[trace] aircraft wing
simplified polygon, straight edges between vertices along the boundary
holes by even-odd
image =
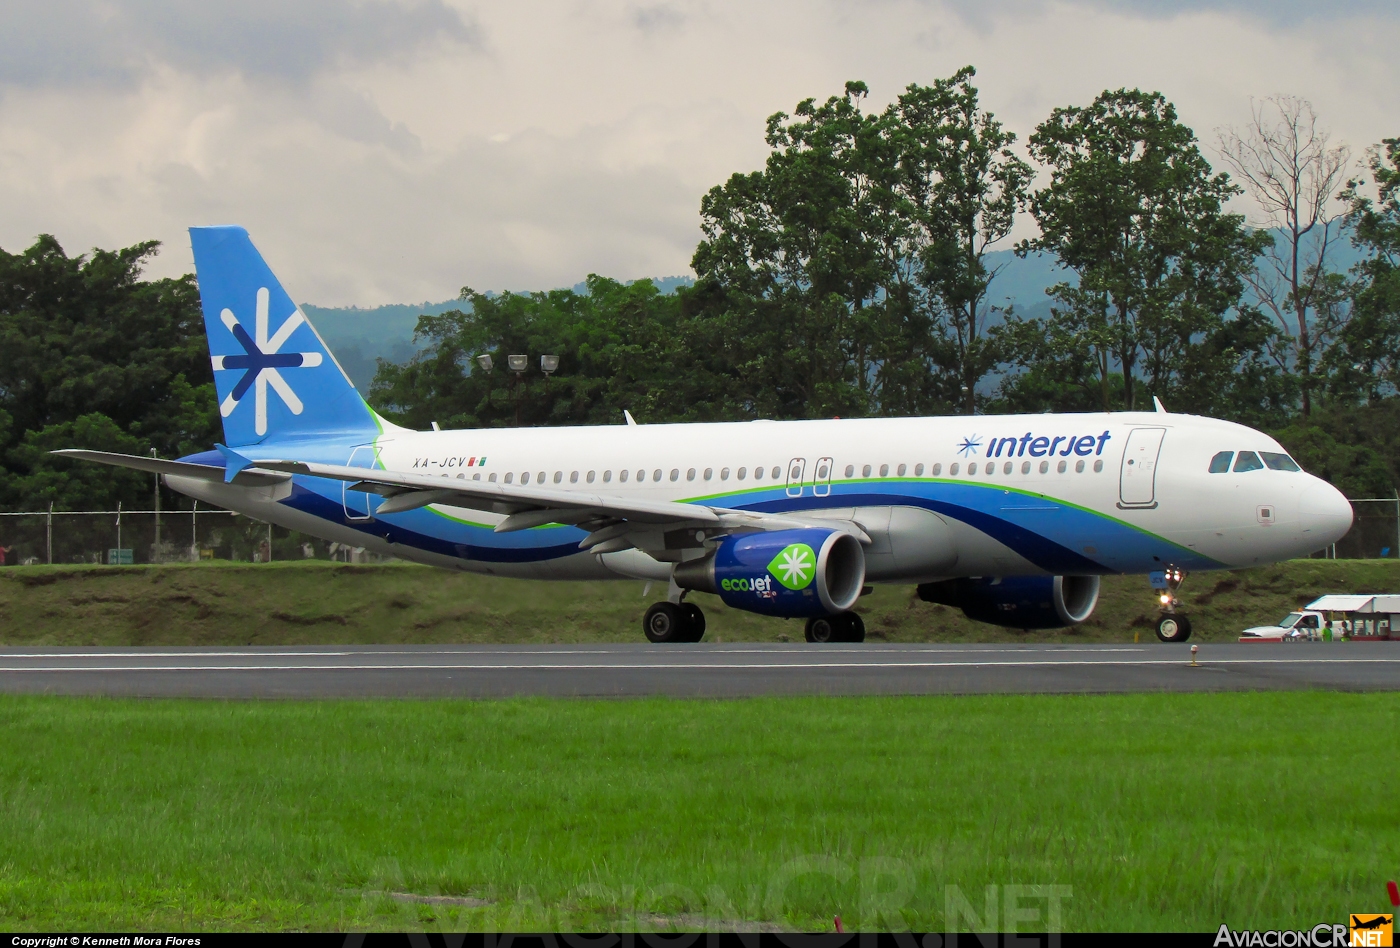
[[[494,529],[500,534],[550,524],[575,525],[590,532],[579,548],[601,554],[637,547],[664,558],[664,551],[700,548],[710,536],[818,526],[850,532],[865,544],[870,538],[854,523],[781,514],[770,514],[701,505],[523,485],[513,485],[418,474],[275,459],[255,459],[252,469],[323,477],[349,482],[349,489],[380,494],[386,498],[374,513],[388,515],[435,504],[485,510],[506,516]]]
[[[590,532],[579,547],[600,554],[637,547],[660,559],[670,559],[681,550],[701,548],[712,535],[769,531],[817,526],[849,532],[865,545],[871,539],[855,522],[711,507],[699,504],[663,501],[524,485],[513,485],[281,459],[248,459],[229,449],[221,448],[230,462],[224,467],[77,449],[53,452],[64,456],[172,476],[231,483],[235,486],[263,486],[285,482],[295,473],[347,482],[348,489],[384,496],[374,515],[386,516],[436,504],[488,511],[505,517],[494,529],[501,534],[551,524],[575,525]]]

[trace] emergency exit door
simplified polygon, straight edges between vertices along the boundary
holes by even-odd
[[[1155,507],[1155,477],[1161,448],[1166,428],[1137,428],[1130,431],[1124,451],[1120,476],[1120,508],[1146,508]]]

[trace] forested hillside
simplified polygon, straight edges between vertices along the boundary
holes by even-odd
[[[911,85],[885,108],[869,108],[863,82],[769,118],[765,166],[718,183],[702,198],[694,280],[620,282],[597,274],[572,289],[519,293],[462,292],[456,302],[388,311],[307,311],[378,410],[415,428],[618,423],[625,408],[644,421],[1140,409],[1159,397],[1170,409],[1234,419],[1275,433],[1304,464],[1354,496],[1391,496],[1400,465],[1400,140],[1387,139],[1358,157],[1329,144],[1307,102],[1283,97],[1260,103],[1250,124],[1204,146],[1160,93],[1121,89],[1053,110],[1023,142],[983,108],[970,67],[928,86]],[[46,235],[23,253],[0,253],[0,503],[9,509],[78,508],[144,501],[149,479],[52,459],[48,449],[71,446],[175,456],[206,447],[221,437],[194,278],[143,282],[139,273],[154,244],[71,257]],[[1250,221],[1232,209],[1243,194],[1260,215]],[[523,374],[507,369],[512,353],[530,356]],[[539,356],[558,355],[558,370],[544,375]]]

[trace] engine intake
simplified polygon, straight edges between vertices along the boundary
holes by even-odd
[[[739,535],[724,538],[713,552],[703,558],[678,564],[672,573],[677,584],[683,588],[718,594],[728,606],[748,611],[782,617],[804,617],[839,614],[850,610],[860,595],[865,580],[865,559],[861,544],[849,533],[814,528]]]
[[[1100,592],[1100,576],[1023,576],[1022,577],[964,578],[921,584],[917,589],[920,599],[959,608],[971,619],[1001,626],[1025,629],[1066,627],[1082,623],[1092,615]]]

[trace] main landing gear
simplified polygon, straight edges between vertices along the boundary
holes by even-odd
[[[643,625],[646,638],[653,643],[688,643],[699,642],[704,636],[706,625],[704,615],[700,608],[692,603],[655,602],[645,613]]]
[[[1151,577],[1154,588],[1158,589],[1161,612],[1156,628],[1157,637],[1162,641],[1174,643],[1188,641],[1192,631],[1191,622],[1187,616],[1176,611],[1180,603],[1176,594],[1185,577],[1185,572],[1175,568],[1170,568],[1161,573],[1154,573]]]
[[[834,616],[820,616],[807,619],[805,630],[806,641],[810,643],[861,642],[865,641],[865,627],[862,619],[856,612],[848,612]]]

